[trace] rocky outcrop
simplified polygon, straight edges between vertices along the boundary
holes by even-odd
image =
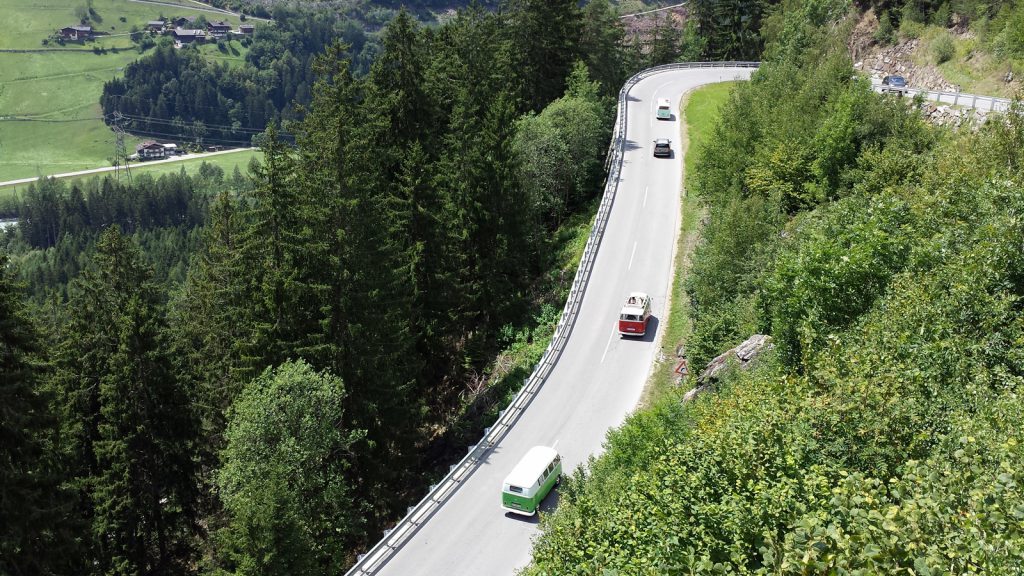
[[[737,367],[741,369],[748,369],[754,366],[758,357],[763,353],[773,348],[770,335],[755,334],[739,345],[722,353],[714,359],[702,370],[697,378],[698,386],[684,394],[684,402],[690,400],[696,396],[710,389],[723,371],[731,367]]]
[[[936,91],[951,92],[959,92],[961,87],[946,80],[938,69],[931,65],[920,66],[913,63],[912,56],[919,46],[919,39],[910,39],[892,46],[869,52],[854,64],[855,69],[870,74],[875,80],[880,81],[885,75],[900,75],[906,78],[910,86]]]

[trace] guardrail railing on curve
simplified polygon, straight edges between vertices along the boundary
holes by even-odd
[[[574,325],[618,188],[626,138],[626,116],[628,91],[639,81],[652,75],[672,70],[710,68],[758,68],[759,62],[693,62],[662,65],[638,72],[625,83],[619,94],[616,118],[606,166],[608,173],[601,202],[564,308],[551,341],[530,377],[526,379],[523,387],[506,409],[501,412],[495,424],[486,430],[481,442],[469,448],[466,457],[451,467],[449,473],[437,484],[433,485],[427,495],[417,504],[409,508],[406,515],[393,529],[386,531],[383,538],[365,554],[361,555],[345,576],[369,575],[382,567],[388,560],[457,489],[460,484],[472,474],[490,451],[508,432],[537,393],[554,366]]]
[[[1010,108],[1012,103],[1010,99],[960,92],[950,92],[926,90],[907,87],[898,90],[904,94],[912,98],[919,95],[926,100],[942,104],[967,107],[978,110],[993,112],[1007,112]],[[884,92],[887,87],[879,83],[872,83],[872,89],[877,92]],[[893,88],[891,92],[897,92]]]

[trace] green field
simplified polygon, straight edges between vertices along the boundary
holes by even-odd
[[[690,176],[693,172],[693,167],[697,156],[696,152],[711,135],[711,133],[718,121],[720,108],[727,102],[730,93],[737,83],[733,81],[706,85],[692,93],[686,106],[684,116],[687,127],[690,150],[685,156],[684,171],[687,181],[687,185],[691,185]]]
[[[0,5],[0,50],[34,50],[28,53],[0,52],[0,181],[107,166],[114,153],[114,135],[101,119],[99,103],[103,83],[119,75],[125,66],[140,57],[127,35],[133,26],[143,27],[148,20],[179,15],[199,15],[203,12],[122,0],[93,0],[93,28],[111,34],[85,44],[68,43],[63,48],[51,42],[45,47],[42,42],[60,27],[78,24],[76,9],[85,5],[84,0],[47,0],[41,3],[30,0],[1,0]],[[222,52],[214,44],[202,47],[203,53],[218,60],[240,62],[246,52],[235,40]],[[236,18],[205,13],[207,17],[238,23]],[[106,53],[96,54],[91,51],[94,46],[104,48]],[[126,144],[132,148],[139,139],[129,138]]]
[[[236,167],[244,174],[248,171],[249,162],[254,158],[262,161],[262,152],[255,150],[245,150],[234,153],[223,154],[206,158],[199,158],[168,163],[158,164],[132,163],[131,168],[132,177],[147,173],[157,179],[161,174],[176,173],[184,169],[188,174],[194,174],[204,162],[221,167],[224,171],[226,176],[230,176]],[[0,208],[5,207],[29,187],[29,183],[16,185],[0,186]],[[106,176],[115,176],[112,172],[72,177],[64,180],[70,184],[79,181]],[[122,172],[122,178],[126,177]]]

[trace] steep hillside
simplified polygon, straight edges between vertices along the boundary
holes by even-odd
[[[599,574],[1011,574],[1024,562],[1024,438],[1024,403],[1018,394],[1024,381],[1024,253],[1020,248],[1024,202],[1024,123],[1019,115],[988,123],[978,132],[949,133],[929,126],[899,100],[876,95],[854,76],[846,39],[856,23],[843,2],[811,2],[777,13],[765,25],[770,32],[765,64],[750,83],[737,87],[709,144],[698,151],[690,192],[699,193],[709,213],[687,287],[693,332],[685,346],[693,371],[757,331],[772,336],[774,347],[753,370],[727,370],[695,400],[684,400],[686,387],[669,391],[608,437],[606,454],[563,482],[557,512],[544,519],[528,575]]]
[[[1024,7],[1010,4],[993,13],[983,10],[974,15],[953,12],[948,8],[928,13],[905,9],[899,12],[900,19],[894,24],[894,12],[884,12],[881,17],[871,7],[862,14],[849,44],[852,57],[858,70],[875,75],[897,74],[905,76],[911,85],[934,90],[957,91],[1013,98],[1024,86],[1024,38],[1015,33],[1024,25]],[[970,11],[971,7],[965,4],[960,10]]]

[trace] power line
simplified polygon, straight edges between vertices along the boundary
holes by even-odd
[[[136,115],[122,113],[123,117],[135,121],[145,122],[153,124],[161,124],[171,126],[185,126],[183,119],[180,123],[175,121],[162,118],[154,118]],[[230,125],[212,124],[198,120],[202,122],[204,127],[234,132],[243,132],[253,134],[259,134],[266,131],[262,129],[228,126]]]
[[[188,140],[191,137],[181,134],[175,134],[151,131],[132,130],[131,134],[135,135],[159,137],[164,137],[168,139]],[[248,146],[252,145],[252,141],[237,140],[203,136],[201,137],[204,142],[209,142],[215,144],[234,144]]]
[[[677,4],[663,7],[646,11],[623,15],[619,17],[621,19],[638,16],[654,13],[661,11],[667,10],[683,6],[687,4],[687,2]]]
[[[128,177],[129,184],[132,180],[128,158],[128,156],[125,144],[125,132],[123,126],[124,117],[119,112],[115,112],[114,117],[113,130],[116,136],[115,143],[114,168],[115,177],[119,182],[120,178],[120,165],[123,161]]]

